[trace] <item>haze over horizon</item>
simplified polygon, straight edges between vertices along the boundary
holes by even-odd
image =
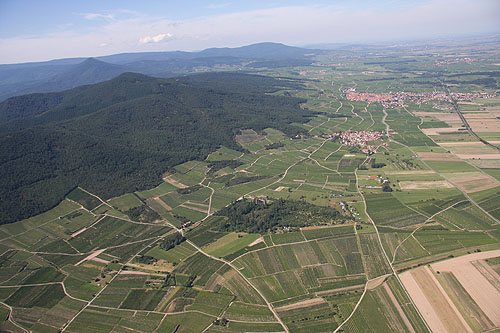
[[[346,4],[340,1],[316,1],[312,3],[301,0],[285,1],[279,0],[269,3],[264,1],[238,2],[190,0],[175,4],[153,1],[146,3],[131,1],[110,1],[102,2],[95,0],[79,3],[55,0],[41,2],[26,0],[21,1],[5,0],[0,3],[0,63],[15,63],[47,60],[71,57],[90,57],[128,52],[169,51],[178,50],[191,51],[214,47],[234,47],[267,41],[278,42],[296,46],[323,43],[359,43],[459,36],[467,34],[496,34],[500,32],[500,2],[493,0],[416,0],[401,2],[389,0],[379,1],[364,0]]]

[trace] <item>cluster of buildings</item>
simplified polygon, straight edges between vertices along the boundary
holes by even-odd
[[[382,103],[386,108],[403,107],[409,102],[420,104],[427,103],[433,101],[439,101],[452,103],[452,99],[459,101],[471,101],[478,98],[490,98],[495,97],[495,94],[483,93],[476,92],[472,93],[451,92],[449,96],[445,91],[421,92],[393,92],[376,94],[378,93],[364,93],[356,92],[356,88],[349,88],[344,90],[345,98],[350,101],[361,101],[371,103]]]
[[[346,131],[344,132],[338,132],[331,134],[327,134],[323,135],[324,138],[329,139],[340,139],[341,143],[345,145],[352,146],[360,146],[362,147],[361,151],[366,154],[370,155],[377,152],[377,146],[373,145],[367,143],[372,142],[379,140],[386,133],[382,131]],[[387,143],[382,144],[387,146]]]
[[[256,201],[256,202],[265,203],[263,204],[268,204],[268,200],[266,196],[258,196],[252,195],[250,196],[249,197],[249,198]]]
[[[493,98],[497,96],[495,94],[487,93],[484,92],[478,93],[479,92],[471,93],[451,92],[450,94],[452,98],[456,100],[457,101],[472,101],[473,99],[482,98]]]
[[[355,207],[351,206],[348,205],[347,202],[340,201],[339,204],[343,212],[349,214],[354,218],[359,217],[360,214],[357,212]]]
[[[445,105],[440,104],[436,103],[433,103],[433,108],[437,110],[446,111],[453,111],[453,106],[451,104]]]
[[[313,65],[317,66],[326,67],[343,67],[353,64],[351,63],[334,63],[326,64],[316,63]]]
[[[188,222],[183,223],[180,229],[184,229],[190,226],[191,224],[192,226],[192,222],[190,221],[186,221]]]
[[[379,102],[380,103],[390,101],[394,97],[390,94],[364,93],[356,92],[356,88],[349,88],[345,90],[344,89],[345,97],[346,99],[350,101],[361,101],[371,103],[375,103]]]
[[[384,184],[389,183],[389,180],[385,178],[380,175],[374,176],[376,175],[369,176],[370,179],[374,179],[378,181],[380,182],[378,183]]]
[[[379,175],[377,176],[374,175],[372,176],[367,177],[374,180],[377,180],[381,185],[388,184],[389,182],[389,180]],[[380,189],[384,186],[370,185],[362,185],[358,187],[360,188],[369,189]]]
[[[325,70],[303,70],[305,71],[300,71],[299,74],[301,76],[307,76],[311,74],[323,74],[327,71]]]
[[[465,63],[470,64],[474,62],[480,60],[478,59],[474,59],[466,57],[464,58],[460,58],[448,59],[437,61],[435,63],[436,66],[441,66],[450,64],[461,63]]]

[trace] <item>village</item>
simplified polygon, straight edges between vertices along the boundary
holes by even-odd
[[[470,64],[476,61],[480,60],[481,59],[468,58],[470,57],[467,57],[463,58],[458,58],[448,59],[437,61],[435,63],[436,66],[440,66],[452,64],[461,63],[465,63]]]
[[[343,91],[347,100],[352,101],[359,101],[371,103],[381,103],[384,107],[388,108],[403,107],[407,106],[407,103],[414,103],[418,105],[430,102],[431,101],[438,101],[452,103],[453,100],[460,102],[469,102],[478,98],[491,98],[495,97],[495,94],[480,92],[466,93],[456,92],[452,92],[448,95],[445,91],[421,92],[418,93],[414,92],[404,92],[374,93],[365,93],[357,92],[355,88],[348,88]]]
[[[370,155],[376,153],[377,153],[377,146],[368,143],[372,142],[377,141],[383,137],[386,133],[383,131],[345,131],[343,132],[337,132],[330,134],[324,134],[323,138],[335,140],[339,139],[343,145],[352,146],[360,146],[362,147],[361,151],[366,154]],[[387,145],[387,143],[383,143],[382,145]],[[391,134],[387,134],[389,136]]]
[[[304,71],[300,71],[299,74],[301,76],[307,76],[311,74],[323,74],[327,71],[325,70],[302,70]]]

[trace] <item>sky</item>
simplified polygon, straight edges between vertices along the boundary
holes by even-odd
[[[193,51],[213,47],[233,47],[268,41],[297,46],[322,43],[369,43],[385,41],[397,41],[481,34],[500,34],[500,0],[494,0],[332,0],[328,1],[274,0],[257,0],[245,1],[215,0],[211,1],[191,0],[89,0],[82,1],[61,0],[0,0],[0,63],[15,63],[47,60],[72,57],[88,57],[128,52],[170,51],[176,50]]]

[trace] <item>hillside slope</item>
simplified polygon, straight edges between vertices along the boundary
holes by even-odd
[[[161,176],[169,167],[193,159],[202,159],[222,145],[235,149],[241,149],[233,140],[238,129],[251,128],[259,130],[272,126],[290,135],[298,134],[301,129],[289,124],[306,121],[314,114],[299,107],[304,100],[263,94],[263,90],[272,91],[284,86],[299,88],[298,83],[239,74],[206,74],[196,79],[174,80],[155,79],[138,74],[126,73],[117,78],[103,83],[70,90],[57,95],[45,94],[23,96],[0,104],[0,119],[17,119],[0,124],[0,133],[0,223],[6,223],[37,214],[57,204],[67,192],[78,185],[107,197],[155,186],[161,181]],[[222,84],[226,78],[231,84]],[[235,89],[227,88],[234,85]]]

